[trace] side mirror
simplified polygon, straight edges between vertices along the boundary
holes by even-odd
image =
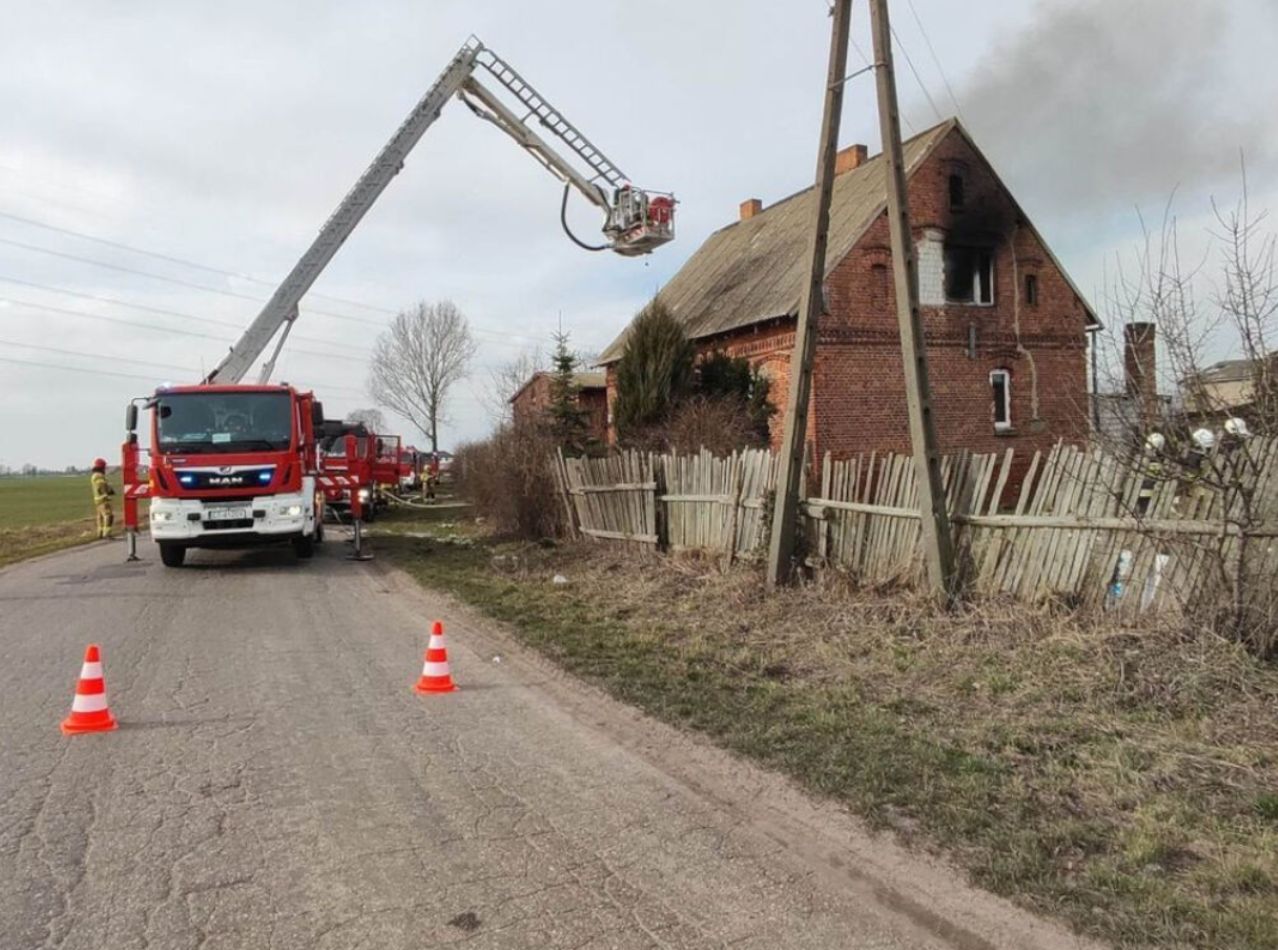
[[[138,423],[138,408],[136,403],[129,403],[126,409],[126,431],[132,433],[136,431]]]
[[[312,401],[312,425],[317,430],[324,424],[324,415],[322,403],[318,401]]]

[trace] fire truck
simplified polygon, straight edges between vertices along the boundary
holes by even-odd
[[[365,522],[374,521],[378,512],[390,504],[390,495],[399,489],[401,469],[401,440],[399,436],[378,435],[367,428],[365,424],[328,421],[322,426],[319,452],[319,462],[326,505],[332,509],[354,511],[357,505]]]
[[[189,547],[235,547],[264,543],[291,543],[299,558],[310,558],[322,537],[323,496],[318,487],[315,429],[322,419],[322,406],[312,395],[285,384],[199,385],[160,388],[145,404],[151,409],[150,463],[147,483],[138,480],[137,403],[129,405],[129,439],[124,448],[126,526],[136,528],[138,488],[144,484],[150,501],[150,529],[165,566],[181,567]]]
[[[644,255],[674,238],[674,196],[635,188],[617,166],[501,58],[472,36],[460,49],[340,203],[311,244],[237,342],[200,384],[161,388],[129,404],[123,453],[124,509],[130,559],[135,559],[139,500],[150,498],[150,529],[166,566],[181,566],[188,548],[290,542],[300,558],[309,557],[322,537],[325,494],[333,476],[321,471],[317,439],[323,413],[312,394],[268,382],[299,311],[299,303],[402,166],[411,151],[453,97],[461,99],[475,115],[495,125],[533,156],[565,186],[559,215],[567,236],[582,248],[631,256]],[[572,188],[603,212],[602,244],[587,244],[569,231],[565,208]],[[138,406],[151,411],[149,478],[139,479]],[[367,485],[359,485],[349,499],[358,551],[364,512],[359,489],[367,486],[371,502],[379,475],[369,469]],[[241,382],[269,348],[255,385]],[[398,448],[383,469],[398,478]],[[554,149],[544,136],[553,136],[569,157]]]

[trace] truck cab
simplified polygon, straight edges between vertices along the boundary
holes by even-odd
[[[151,411],[151,441],[148,491],[150,531],[166,566],[181,566],[188,548],[231,548],[270,544],[291,544],[300,559],[312,557],[315,543],[322,538],[323,494],[317,486],[316,425],[322,421],[322,409],[311,393],[298,391],[287,385],[199,385],[161,388],[146,402]]]

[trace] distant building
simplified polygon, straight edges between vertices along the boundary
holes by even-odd
[[[959,121],[952,118],[905,143],[908,195],[938,438],[942,450],[1000,451],[1015,446],[1020,458],[1063,441],[1082,444],[1088,437],[1087,333],[1099,327],[1096,317],[1032,223]],[[864,145],[839,151],[832,200],[825,291],[828,313],[818,328],[807,436],[817,459],[886,451],[909,452],[910,442],[886,207],[886,182],[882,157],[869,158]],[[766,207],[757,198],[741,203],[739,220],[712,234],[659,293],[703,356],[715,351],[746,357],[772,381],[773,445],[778,445],[788,392],[796,317],[806,278],[816,191],[812,187]],[[608,371],[610,401],[615,399],[616,365],[627,342],[624,331],[599,358]]]
[[[1272,355],[1264,359],[1236,359],[1219,362],[1181,380],[1182,398],[1185,414],[1193,419],[1204,420],[1234,416],[1249,418],[1255,415],[1262,395],[1269,392],[1268,403],[1273,404],[1278,371],[1278,355]]]
[[[607,438],[608,420],[607,385],[605,372],[580,372],[574,374],[574,381],[578,391],[577,400],[580,407],[587,411],[587,428],[589,437],[602,444]],[[518,421],[540,420],[551,403],[551,386],[554,374],[539,370],[510,398],[514,418]]]

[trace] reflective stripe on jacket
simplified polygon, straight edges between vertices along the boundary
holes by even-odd
[[[109,497],[115,493],[107,480],[104,474],[100,472],[94,472],[91,476],[91,485],[94,502],[99,505],[109,503]]]

